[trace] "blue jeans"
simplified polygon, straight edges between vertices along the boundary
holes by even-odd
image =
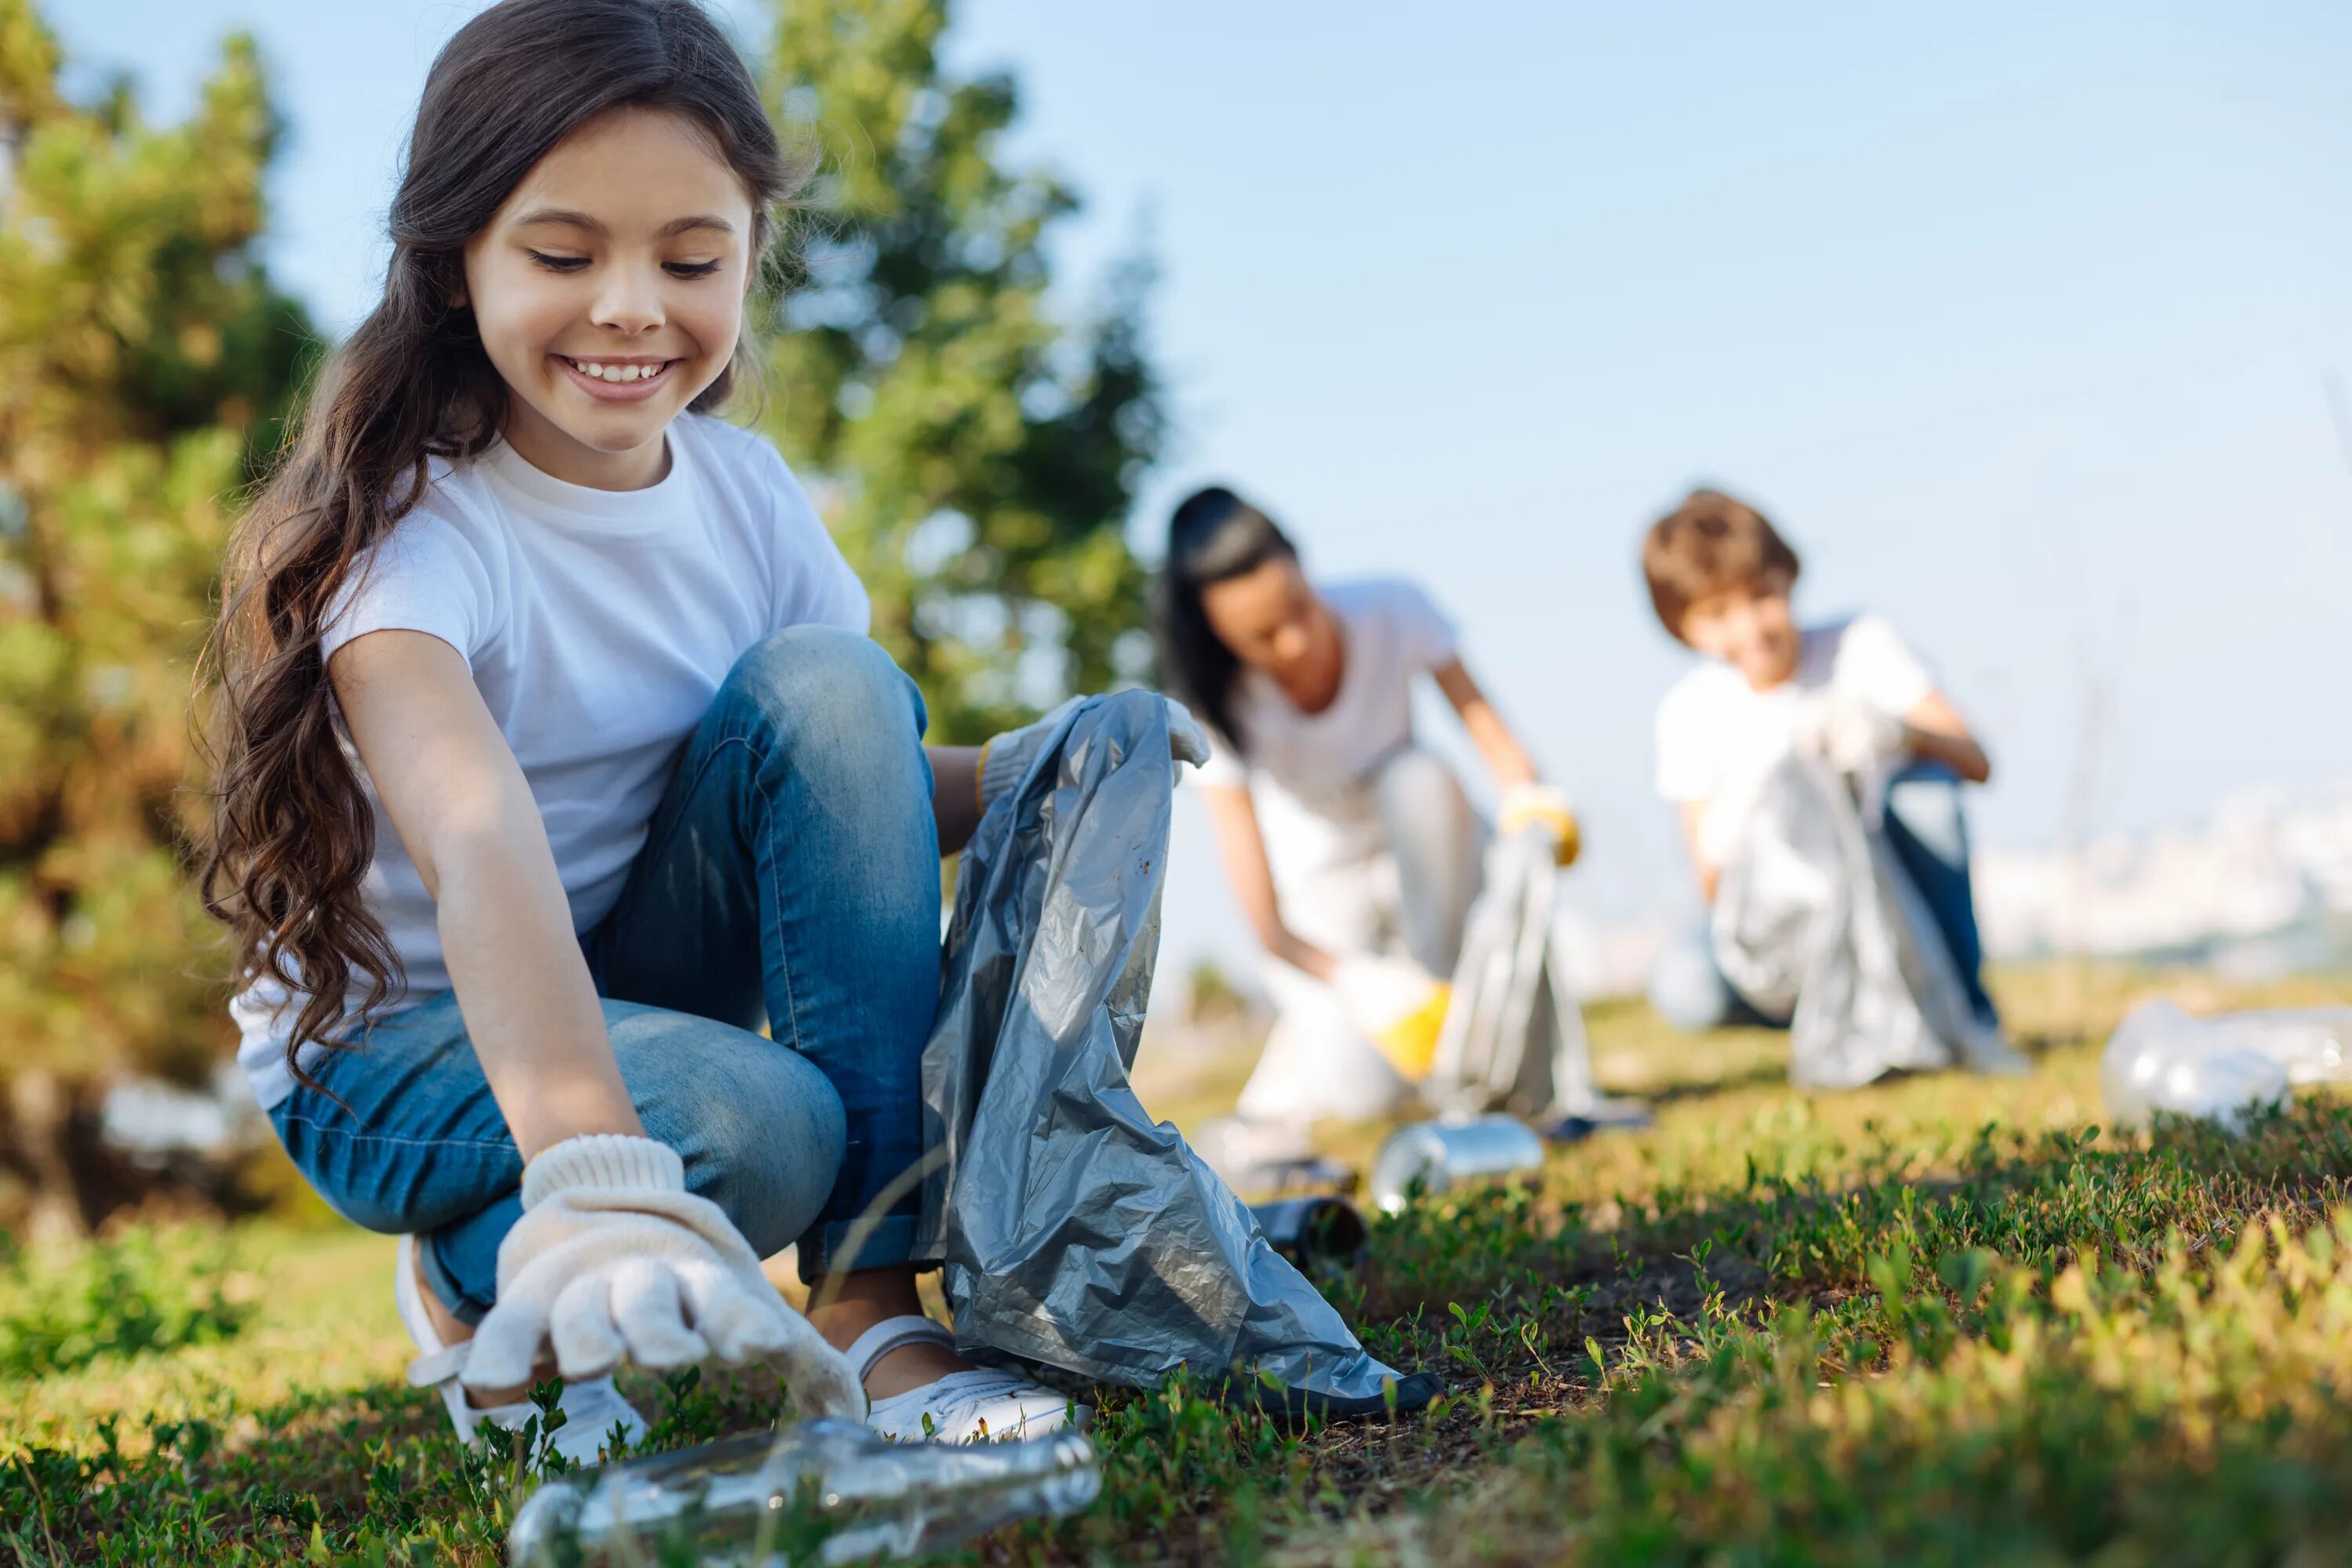
[[[681,1152],[689,1189],[716,1202],[762,1256],[797,1241],[802,1275],[905,1262],[913,1253],[919,1196],[910,1191],[889,1208],[852,1258],[841,1254],[852,1225],[920,1154],[919,1062],[936,1007],[940,963],[939,860],[920,694],[876,643],[835,630],[801,626],[765,638],[738,661],[688,742],[615,908],[582,939],[625,1083],[649,1135]],[[385,1019],[315,1069],[328,1093],[300,1086],[270,1114],[294,1164],[337,1211],[371,1230],[417,1234],[424,1274],[438,1297],[461,1320],[477,1322],[495,1299],[497,1247],[519,1215],[522,1162],[488,1087],[453,993],[442,992]]]
[[[1981,981],[1982,948],[1973,903],[1969,843],[1958,778],[1944,764],[1916,762],[1895,774],[1888,786],[1884,827],[1898,860],[1919,893],[1951,955],[1973,1012],[1986,1025],[1998,1023],[1997,1011]],[[1764,1016],[1736,991],[1715,960],[1710,929],[1705,921],[1662,953],[1652,973],[1649,990],[1651,1005],[1671,1025],[1693,1032],[1728,1026],[1787,1027],[1789,1019]]]

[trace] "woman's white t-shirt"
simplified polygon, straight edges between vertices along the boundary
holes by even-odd
[[[1749,812],[1769,773],[1790,750],[1801,706],[1813,693],[1833,689],[1896,717],[1906,714],[1934,689],[1929,671],[1882,618],[1862,614],[1801,630],[1797,671],[1788,682],[1760,693],[1730,664],[1710,658],[1678,680],[1660,701],[1655,726],[1657,790],[1676,804],[1704,804],[1697,833],[1698,851],[1709,865],[1719,866],[1738,848]]]
[[[1205,787],[1250,788],[1278,889],[1323,867],[1352,861],[1380,847],[1380,823],[1366,784],[1380,765],[1412,741],[1412,682],[1451,663],[1457,656],[1456,630],[1419,586],[1400,579],[1373,579],[1316,585],[1343,629],[1345,661],[1339,689],[1320,712],[1305,713],[1264,673],[1244,668],[1236,678],[1231,710],[1248,748],[1246,756],[1223,737],[1213,737],[1213,755],[1198,777]]]
[[[460,468],[436,462],[426,496],[353,571],[321,640],[322,658],[369,632],[400,628],[434,635],[463,655],[539,805],[577,931],[585,931],[614,907],[684,742],[739,658],[767,634],[811,623],[864,634],[870,624],[867,596],[781,458],[763,439],[713,418],[688,414],[668,428],[668,473],[648,489],[620,493],[575,486],[542,473],[503,443]],[[411,994],[448,987],[433,900],[361,767],[375,816],[375,855],[362,894],[401,957]],[[292,1090],[283,1047],[291,1015],[274,983],[253,984],[231,1005],[244,1037],[239,1057],[265,1109]]]

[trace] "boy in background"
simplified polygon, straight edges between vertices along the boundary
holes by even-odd
[[[1654,605],[1667,632],[1706,658],[1668,689],[1655,721],[1658,790],[1677,807],[1704,897],[1712,904],[1722,868],[1738,851],[1765,778],[1792,749],[1808,748],[1835,769],[1884,790],[1885,833],[1948,948],[1977,1022],[1994,1030],[1998,1016],[1984,988],[1959,784],[1986,783],[1991,771],[1987,754],[1915,655],[1882,618],[1866,614],[1800,627],[1790,599],[1801,568],[1797,554],[1756,509],[1717,490],[1698,489],[1648,531],[1642,563]],[[1652,976],[1651,1002],[1670,1023],[1693,1032],[1736,1024],[1782,1026],[1788,1019],[1760,1016],[1725,979],[1705,925],[1663,954]]]

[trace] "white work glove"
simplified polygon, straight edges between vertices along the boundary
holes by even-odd
[[[994,736],[983,745],[977,771],[980,810],[983,816],[995,800],[1024,776],[1042,744],[1071,707],[1085,699],[1074,697],[1030,725]],[[1171,765],[1205,763],[1212,752],[1205,731],[1181,702],[1163,698],[1167,712]]]
[[[477,1329],[461,1377],[470,1388],[495,1389],[530,1383],[542,1347],[551,1342],[562,1377],[572,1382],[600,1376],[625,1357],[658,1372],[714,1358],[730,1365],[761,1360],[778,1364],[803,1414],[864,1418],[867,1403],[852,1367],[767,1281],[748,1242],[716,1205],[687,1191],[682,1160],[676,1151],[649,1138],[593,1133],[559,1142],[529,1162],[522,1181],[523,1214],[499,1245],[497,1300]]]
[[[1504,791],[1500,803],[1498,829],[1506,838],[1531,826],[1546,831],[1552,837],[1556,866],[1563,868],[1573,864],[1580,850],[1580,826],[1565,795],[1550,786],[1531,783],[1513,785]]]
[[[1843,774],[1862,774],[1903,752],[1908,731],[1901,718],[1851,695],[1825,690],[1807,702],[1799,711],[1795,735],[1798,747]]]
[[[1428,1077],[1451,998],[1451,988],[1408,958],[1363,953],[1339,959],[1331,984],[1348,1018],[1409,1081],[1418,1082]]]

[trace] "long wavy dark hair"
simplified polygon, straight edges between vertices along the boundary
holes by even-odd
[[[1223,486],[1200,489],[1179,504],[1171,517],[1166,557],[1155,591],[1156,632],[1161,671],[1181,698],[1241,754],[1246,755],[1250,741],[1241,731],[1233,711],[1233,689],[1240,660],[1213,630],[1201,603],[1203,588],[1253,572],[1273,559],[1298,559],[1295,544],[1266,514]]]
[[[322,370],[298,434],[231,539],[224,573],[224,604],[204,661],[215,773],[214,812],[200,884],[207,909],[228,926],[242,983],[270,976],[301,1001],[286,1047],[290,1068],[308,1083],[296,1054],[306,1042],[333,1045],[351,997],[373,1015],[405,984],[399,957],[361,894],[375,850],[373,810],[339,733],[320,647],[323,620],[359,563],[425,496],[432,460],[472,458],[498,439],[509,397],[462,303],[463,250],[542,156],[595,116],[624,106],[673,111],[698,127],[743,183],[755,212],[752,277],[757,278],[780,209],[805,182],[807,160],[785,153],[740,56],[695,0],[501,0],[467,23],[438,54],[424,89],[388,226],[393,245],[383,300]],[[708,412],[726,401],[737,373],[733,362],[690,405]]]

